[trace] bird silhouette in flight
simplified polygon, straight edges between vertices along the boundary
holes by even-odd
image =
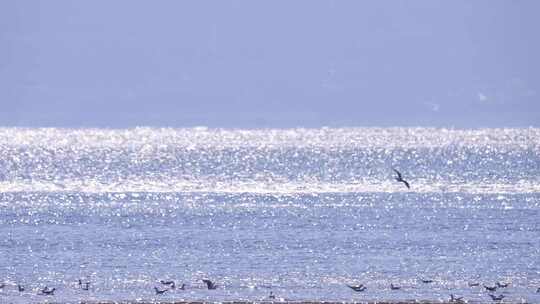
[[[397,170],[394,168],[392,168],[396,173],[397,174],[396,181],[404,183],[407,188],[410,189],[410,186],[408,182],[402,178],[402,174]]]

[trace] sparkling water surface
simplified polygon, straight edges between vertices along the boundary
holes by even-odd
[[[540,303],[540,221],[540,128],[459,130],[422,128],[372,128],[259,130],[183,129],[140,128],[123,130],[85,129],[34,129],[0,128],[0,255],[0,282],[7,285],[0,290],[0,302],[21,303],[41,301],[116,300],[264,300],[271,291],[281,300],[447,300],[452,293],[473,302],[492,302],[481,284],[511,283],[492,294],[505,294],[505,301]],[[158,280],[175,280],[178,286],[185,282],[186,290],[171,290],[158,297],[152,288],[165,288]],[[399,169],[412,186],[410,190],[394,179],[393,167]],[[201,280],[208,277],[219,285],[218,290],[207,290]],[[37,295],[44,286],[58,288],[54,296]],[[357,294],[345,284],[365,284],[368,290]],[[88,291],[79,289],[78,280],[92,282]],[[390,283],[403,287],[398,291],[389,290]],[[25,292],[17,291],[17,283],[25,286]],[[480,287],[469,287],[469,282],[480,282]],[[424,284],[421,279],[431,279],[434,283]]]

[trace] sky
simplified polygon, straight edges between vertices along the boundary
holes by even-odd
[[[414,1],[305,1],[165,1],[97,0],[87,1],[1,0],[0,8],[0,126],[45,127],[97,127],[120,128],[142,126],[170,127],[279,128],[301,127],[424,126],[466,128],[540,126],[540,17],[540,1],[459,0],[451,1],[422,0]]]

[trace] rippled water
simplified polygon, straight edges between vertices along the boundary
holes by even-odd
[[[172,129],[141,128],[125,130],[81,129],[77,130],[0,128],[0,281],[7,284],[0,292],[0,301],[19,303],[48,299],[61,302],[88,299],[260,300],[266,298],[271,290],[279,298],[295,300],[428,299],[448,299],[452,293],[478,302],[490,299],[482,287],[468,287],[470,281],[493,286],[497,280],[511,285],[495,292],[515,301],[540,302],[540,221],[540,129],[499,129],[457,130],[418,128],[378,128],[262,130]],[[172,279],[187,285],[186,290],[172,290],[158,297],[152,289],[162,280]],[[398,168],[411,185],[410,190],[394,180],[393,167]],[[203,288],[201,278],[211,278],[221,286],[212,292]],[[45,286],[58,288],[54,296],[47,297],[36,294]],[[366,284],[367,291],[356,294],[344,284]],[[78,289],[78,278],[92,283],[89,291]],[[390,283],[400,285],[402,290],[390,291]],[[27,290],[18,293],[16,284],[23,284]],[[425,285],[420,279],[430,279],[435,282]]]

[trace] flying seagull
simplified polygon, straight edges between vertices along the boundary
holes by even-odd
[[[410,189],[410,187],[409,183],[402,178],[402,174],[397,170],[394,168],[392,168],[396,173],[397,174],[396,181],[401,182],[403,182],[408,189]]]
[[[161,290],[156,287],[154,287],[155,293],[158,295],[164,294],[167,290],[168,289]]]

